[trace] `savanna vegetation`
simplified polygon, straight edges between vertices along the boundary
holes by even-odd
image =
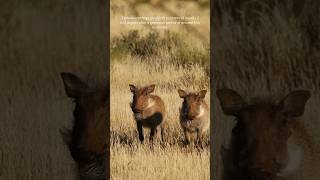
[[[182,104],[182,100],[179,96],[177,89],[196,90],[205,89],[209,91],[210,86],[209,81],[209,6],[203,7],[198,3],[190,1],[164,1],[159,4],[139,1],[131,4],[125,1],[111,1],[111,23],[115,29],[111,30],[111,39],[110,96],[111,144],[111,179],[210,179],[210,173],[209,130],[205,138],[205,145],[203,149],[187,148],[184,144],[184,135],[179,123],[179,109]],[[142,85],[156,84],[154,93],[162,98],[166,106],[167,114],[165,118],[168,124],[166,143],[156,143],[152,147],[148,141],[148,132],[146,128],[144,145],[140,143],[133,114],[129,105],[132,100],[129,84]],[[198,27],[194,26],[191,31],[181,27],[171,27],[167,30],[153,30],[143,26],[134,27],[119,25],[119,17],[123,15],[140,16],[157,15],[172,16],[171,12],[178,13],[175,15],[200,15],[204,24]],[[196,33],[202,31],[207,40],[201,39]],[[211,93],[207,93],[205,100],[209,103]],[[192,13],[187,11],[192,9]]]

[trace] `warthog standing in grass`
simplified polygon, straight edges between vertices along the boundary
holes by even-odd
[[[107,151],[107,141],[106,137],[107,123],[107,108],[108,97],[106,88],[94,89],[89,88],[89,86],[74,75],[69,73],[60,73],[63,80],[65,89],[67,96],[73,99],[75,103],[75,109],[73,113],[74,117],[73,128],[63,133],[64,139],[68,146],[73,159],[75,160],[78,166],[79,175],[81,180],[98,180],[106,179],[105,171],[106,173]]]
[[[205,90],[201,90],[200,92],[196,93],[188,93],[183,90],[179,89],[178,92],[180,97],[184,99],[180,111],[180,123],[182,128],[184,132],[186,143],[189,144],[192,140],[192,143],[194,138],[193,137],[195,133],[197,136],[197,143],[201,145],[206,131],[208,130],[210,122],[209,119],[209,111],[208,106],[205,101],[204,99],[207,91]]]
[[[160,132],[163,141],[165,130],[165,124],[164,120],[165,114],[165,107],[164,103],[160,97],[155,95],[150,94],[155,90],[155,85],[153,85],[142,87],[137,87],[134,85],[130,84],[130,89],[133,94],[133,99],[130,105],[134,115],[137,125],[139,136],[140,141],[143,142],[144,140],[143,127],[150,128],[150,141],[154,141],[155,137],[159,137]]]
[[[236,124],[232,131],[231,145],[229,149],[222,148],[222,156],[224,167],[224,180],[231,180],[235,179],[242,180],[268,180],[281,179],[292,174],[298,169],[302,156],[302,148],[300,143],[302,135],[307,132],[296,118],[303,115],[306,102],[310,97],[309,91],[301,90],[291,92],[278,103],[274,103],[261,100],[255,103],[249,104],[235,91],[228,89],[221,89],[216,92],[222,108],[226,115],[231,115],[236,117]]]

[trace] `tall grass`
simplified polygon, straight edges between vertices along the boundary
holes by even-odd
[[[111,28],[111,52],[110,83],[111,95],[110,99],[111,141],[111,179],[210,179],[210,174],[209,131],[205,139],[206,145],[204,149],[199,151],[193,148],[187,148],[183,145],[184,137],[179,122],[179,111],[182,101],[178,94],[177,89],[196,90],[205,89],[209,90],[209,38],[204,42],[186,28],[181,26],[170,27],[169,31],[153,30],[146,26],[134,27],[119,25],[119,17],[123,15],[132,16],[173,16],[172,11],[178,15],[201,15],[201,25],[195,27],[198,32],[203,32],[204,36],[209,37],[209,14],[208,7],[204,7],[207,1],[196,2],[186,1],[136,1],[132,3],[125,1],[111,1],[111,25],[115,28]],[[143,145],[139,142],[135,122],[129,104],[132,99],[132,95],[129,88],[129,84],[141,85],[156,84],[155,93],[163,99],[166,106],[166,114],[165,119],[168,123],[167,135],[165,144],[155,144],[152,148],[148,141],[149,130],[145,129],[146,141]],[[209,104],[210,93],[206,95],[206,100]]]
[[[121,179],[125,178],[132,179],[151,179],[155,178],[164,179],[192,179],[196,178],[209,179],[209,171],[210,160],[209,146],[199,152],[196,149],[186,150],[183,144],[184,138],[179,122],[179,108],[182,102],[177,92],[178,88],[192,90],[209,89],[209,76],[205,73],[204,68],[196,64],[188,69],[176,65],[164,60],[161,61],[153,59],[149,59],[141,62],[139,57],[129,56],[125,59],[112,61],[110,70],[111,78],[110,119],[111,121],[111,175],[112,179]],[[165,101],[167,115],[164,119],[168,122],[167,137],[169,146],[165,146],[157,145],[151,149],[148,141],[143,145],[139,142],[134,119],[129,104],[132,98],[132,95],[129,88],[129,84],[145,85],[151,83],[156,85],[155,94],[160,96]],[[209,145],[209,134],[206,135],[206,144]],[[209,92],[206,97],[206,101],[209,102],[210,96]],[[148,139],[148,130],[145,131]]]

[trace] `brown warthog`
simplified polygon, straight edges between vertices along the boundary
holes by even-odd
[[[301,90],[293,91],[285,97],[278,103],[274,103],[261,100],[257,102],[248,104],[238,93],[230,89],[221,89],[216,92],[222,108],[226,115],[231,115],[236,117],[236,124],[232,131],[231,145],[229,149],[222,148],[222,156],[224,167],[224,180],[236,179],[243,180],[268,180],[281,179],[292,174],[298,169],[302,156],[302,146],[298,143],[301,139],[301,133],[306,132],[301,124],[296,118],[303,115],[306,103],[310,96],[309,91]]]
[[[63,133],[64,139],[68,146],[72,157],[77,162],[80,179],[85,180],[89,180],[106,179],[107,147],[107,141],[106,137],[107,129],[107,107],[108,99],[107,88],[93,89],[89,88],[89,86],[74,75],[69,73],[60,73],[64,83],[65,91],[68,97],[73,98],[75,103],[75,109],[73,113],[74,117],[73,128]]]
[[[160,97],[155,95],[150,94],[155,90],[155,85],[153,85],[142,87],[137,87],[134,85],[130,84],[130,89],[133,94],[133,99],[130,105],[134,115],[137,125],[139,136],[140,141],[143,142],[144,140],[143,127],[150,128],[150,141],[153,141],[160,133],[163,141],[165,130],[165,124],[164,120],[165,114],[165,107],[164,103]]]
[[[202,143],[205,133],[208,129],[210,124],[209,117],[208,106],[205,101],[204,99],[207,91],[205,90],[201,90],[200,92],[196,93],[188,93],[183,90],[179,89],[178,92],[180,97],[184,99],[180,111],[180,123],[184,133],[186,142],[188,144],[193,143],[194,138],[193,138],[195,133],[197,136],[197,143],[201,145],[202,147]]]

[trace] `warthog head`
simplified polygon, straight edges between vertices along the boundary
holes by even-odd
[[[305,105],[310,96],[309,91],[300,90],[292,92],[285,97],[277,104],[266,102],[258,102],[253,104],[249,104],[235,91],[228,89],[222,89],[217,91],[217,95],[221,105],[222,109],[226,115],[231,115],[236,117],[237,123],[232,131],[231,154],[234,168],[235,167],[239,169],[235,170],[242,173],[242,179],[269,180],[274,179],[278,176],[282,169],[288,166],[289,156],[287,146],[288,140],[291,136],[293,124],[297,121],[295,118],[303,115],[304,111]]]
[[[154,91],[155,87],[155,85],[154,84],[140,88],[130,84],[129,86],[131,91],[133,94],[133,98],[131,103],[131,107],[134,114],[139,115],[147,108],[150,106],[150,94]]]
[[[197,117],[198,116],[200,116],[203,111],[201,108],[201,105],[203,102],[207,91],[206,90],[202,90],[197,93],[188,93],[183,90],[179,89],[178,92],[180,97],[184,99],[183,104],[181,110],[181,115],[185,117],[186,119],[191,120]]]
[[[67,96],[73,99],[75,103],[73,128],[67,132],[63,132],[64,138],[69,147],[70,152],[73,158],[77,163],[80,176],[81,179],[105,179],[105,162],[107,154],[106,134],[107,126],[107,107],[108,97],[106,88],[96,89],[89,88],[87,84],[71,73],[61,73],[65,89]]]

